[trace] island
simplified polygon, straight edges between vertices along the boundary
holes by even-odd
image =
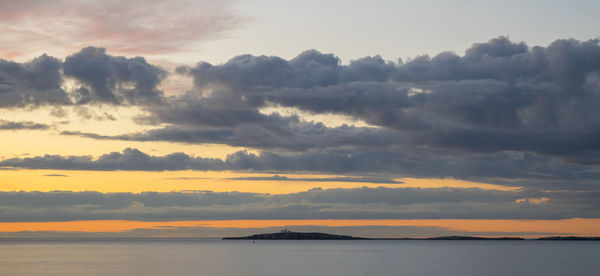
[[[287,229],[274,233],[256,234],[248,236],[234,237],[224,237],[223,240],[538,240],[542,241],[551,240],[565,241],[569,240],[574,241],[600,241],[600,237],[585,237],[563,236],[559,236],[536,238],[528,239],[520,237],[486,237],[464,236],[445,236],[437,237],[415,238],[372,238],[356,237],[345,235],[340,235],[315,232],[294,232]]]
[[[249,236],[237,237],[226,237],[222,239],[227,240],[364,240],[370,238],[365,238],[349,236],[345,235],[339,235],[323,233],[313,232],[294,232],[287,230],[283,230],[283,231],[276,233],[257,234]]]

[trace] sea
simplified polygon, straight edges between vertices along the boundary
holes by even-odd
[[[0,275],[255,275],[259,276],[278,275],[507,275],[600,275],[600,241],[501,241],[397,240],[340,240],[326,241],[304,240],[260,240],[180,239],[174,240],[164,239],[160,240],[0,240]]]

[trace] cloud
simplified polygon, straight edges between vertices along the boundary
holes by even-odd
[[[166,76],[166,72],[155,66],[148,64],[143,57],[129,58],[114,56],[108,56],[104,48],[87,47],[76,53],[66,58],[63,67],[64,75],[75,79],[86,86],[79,89],[79,96],[78,103],[98,102],[119,103],[138,103],[157,102],[161,101],[163,97],[162,92],[157,89],[158,84]],[[125,85],[131,85],[131,88],[126,88]]]
[[[233,58],[221,65],[214,65],[204,62],[199,62],[194,68],[180,67],[179,72],[188,74],[194,77],[195,85],[202,86],[217,84],[239,89],[245,89],[255,87],[271,87],[276,88],[287,87],[304,88],[329,86],[341,83],[354,82],[386,82],[396,67],[395,63],[385,61],[379,56],[362,58],[354,61],[348,66],[342,66],[339,58],[332,54],[324,54],[313,49],[305,51],[289,61],[275,56],[263,56],[241,55]]]
[[[173,177],[171,178],[166,178],[164,179],[173,180],[198,180],[209,179],[213,179],[215,178],[199,177]]]
[[[600,41],[557,40],[545,47],[530,47],[501,36],[486,42],[474,44],[463,56],[448,52],[390,63],[378,56],[361,58],[344,65],[335,55],[308,50],[289,60],[278,57],[241,55],[219,65],[202,62],[192,67],[179,67],[176,72],[194,78],[194,87],[180,94],[165,98],[157,88],[166,73],[139,57],[131,58],[107,55],[103,48],[88,47],[66,58],[64,63],[47,56],[25,63],[3,62],[0,67],[2,107],[96,103],[140,106],[145,114],[137,118],[139,124],[154,124],[156,128],[141,132],[110,135],[72,130],[60,133],[96,139],[117,139],[129,141],[163,141],[195,144],[214,143],[254,149],[260,154],[237,152],[222,160],[197,158],[181,153],[158,157],[130,149],[125,152],[107,154],[96,160],[88,156],[45,156],[7,159],[0,162],[5,167],[96,170],[247,170],[277,172],[329,172],[362,175],[382,174],[386,177],[450,177],[528,187],[547,187],[591,190],[598,178],[600,154],[600,96]],[[362,127],[347,125],[330,127],[323,123],[304,120],[306,115],[343,115],[368,124]],[[300,115],[265,114],[263,110],[268,107],[288,107],[299,111]],[[60,88],[61,79],[75,80],[75,88],[65,92]]]
[[[236,1],[188,0],[177,0],[169,3],[154,0],[148,1],[135,0],[126,2],[113,0],[95,1],[78,1],[60,0],[54,1],[25,0],[17,2],[0,1],[0,15],[3,19],[0,23],[4,43],[0,45],[0,56],[13,57],[26,55],[32,52],[37,53],[49,50],[66,49],[73,50],[90,45],[101,45],[121,54],[162,54],[188,50],[202,42],[218,38],[225,32],[239,25],[241,18],[235,14],[232,8]],[[23,46],[15,49],[14,45]]]
[[[597,181],[600,177],[597,168],[578,164],[568,164],[546,157],[514,152],[507,152],[491,154],[473,154],[462,156],[441,156],[434,153],[422,152],[416,155],[408,155],[385,151],[319,150],[300,153],[284,154],[265,151],[258,155],[244,151],[240,151],[230,154],[224,159],[193,157],[183,153],[174,153],[162,156],[153,156],[132,148],[128,148],[121,152],[114,152],[102,155],[96,159],[89,156],[72,156],[50,155],[7,159],[0,161],[0,167],[12,168],[35,169],[111,171],[117,170],[132,171],[162,171],[181,170],[220,171],[224,170],[237,171],[277,172],[289,173],[301,172],[346,174],[367,176],[360,178],[349,178],[344,180],[361,180],[382,181],[389,178],[409,177],[432,178],[453,178],[512,186],[527,187],[544,187],[548,189],[565,189],[588,190],[597,188]],[[333,181],[342,179],[326,179]]]
[[[291,178],[286,176],[274,175],[270,177],[249,177],[227,178],[230,180],[239,180],[262,181],[291,181],[314,182],[351,182],[370,183],[393,184],[400,184],[404,182],[400,181],[397,181],[390,178],[378,177],[336,177],[322,178],[324,177],[316,178]]]
[[[150,156],[136,149],[128,148],[121,153],[114,152],[100,156],[96,161],[90,156],[69,156],[65,157],[58,155],[48,155],[30,158],[13,158],[2,161],[0,166],[25,168],[34,169],[51,169],[78,170],[99,170],[101,171],[124,170],[158,171],[171,170],[185,170],[189,169],[202,170],[224,170],[224,163],[221,159],[201,158],[194,158],[182,153],[174,153],[160,157]]]
[[[0,130],[44,130],[49,128],[50,126],[49,125],[37,123],[29,121],[22,121],[18,122],[12,121],[0,120]]]
[[[78,136],[87,138],[135,141],[162,141],[179,142],[195,144],[210,143],[225,144],[233,146],[246,147],[261,149],[276,149],[292,151],[304,151],[319,148],[341,148],[345,147],[366,148],[378,148],[402,144],[405,140],[395,136],[395,131],[393,130],[343,125],[338,127],[328,127],[321,123],[300,121],[297,117],[283,117],[277,114],[260,115],[261,122],[240,124],[229,127],[204,127],[168,126],[147,131],[113,136],[74,131],[61,131],[62,135]]]
[[[600,74],[600,47],[597,41],[558,40],[545,47],[529,47],[523,43],[515,43],[502,36],[488,42],[475,44],[462,57],[446,51],[433,57],[423,56],[401,63],[384,62],[380,57],[367,57],[342,66],[335,56],[310,50],[289,61],[275,57],[245,55],[236,57],[221,66],[201,62],[194,68],[180,68],[180,72],[193,76],[198,90],[221,87],[212,94],[223,93],[237,95],[249,107],[260,107],[272,104],[298,108],[303,111],[321,114],[331,113],[348,115],[373,125],[402,131],[400,138],[408,137],[413,144],[442,149],[475,152],[520,151],[536,153],[559,158],[567,162],[584,163],[597,163],[600,148],[595,141],[600,132],[600,114],[597,108]],[[178,120],[163,120],[178,125]]]
[[[80,105],[94,103],[99,103],[121,105],[148,105],[160,103],[164,100],[163,92],[157,88],[161,81],[165,78],[167,73],[159,67],[150,64],[142,57],[127,58],[122,56],[114,56],[106,54],[105,48],[85,47],[78,52],[67,57],[64,62],[45,54],[30,61],[22,63],[0,60],[0,108],[26,108],[50,105],[57,107],[55,114],[59,116],[65,116],[58,107],[68,105]],[[69,83],[70,87],[66,88],[65,83]]]
[[[62,63],[58,59],[43,55],[28,62],[22,63],[13,62],[0,59],[0,108],[34,106],[49,104],[64,105],[70,103],[69,95],[61,88],[62,79],[61,70]]]
[[[0,218],[4,221],[52,221],[117,219],[136,220],[193,220],[252,219],[453,219],[542,219],[589,218],[598,217],[598,191],[575,192],[563,191],[552,192],[537,190],[503,191],[475,189],[438,188],[432,189],[406,188],[363,188],[350,189],[312,189],[304,192],[274,195],[236,192],[198,192],[194,193],[172,192],[165,193],[151,192],[137,193],[61,192],[0,192]],[[545,198],[543,205],[533,201],[521,202],[523,198],[536,199]]]
[[[177,71],[194,79],[195,88],[176,96],[165,98],[157,87],[166,74],[163,70],[148,63],[141,57],[130,58],[107,55],[103,48],[88,47],[66,58],[64,64],[46,55],[27,63],[2,62],[1,87],[5,92],[0,95],[3,107],[17,107],[46,104],[64,104],[105,103],[141,106],[147,115],[138,118],[137,123],[151,123],[164,126],[144,132],[110,136],[72,131],[62,133],[100,139],[116,139],[136,141],[164,141],[194,143],[218,143],[267,150],[304,152],[313,149],[389,150],[406,155],[421,151],[435,152],[443,157],[462,156],[484,153],[518,152],[546,156],[570,163],[593,165],[599,161],[600,114],[598,110],[600,82],[600,41],[557,40],[546,47],[532,47],[501,37],[475,44],[462,56],[447,52],[432,57],[424,56],[403,62],[386,62],[379,56],[362,58],[344,66],[335,55],[309,50],[288,61],[279,57],[241,55],[219,66],[201,62],[194,67],[180,67]],[[263,114],[259,109],[273,106],[293,107],[305,113],[345,115],[371,124],[366,127],[343,126],[327,128],[323,123],[303,121],[302,116],[284,116],[277,113]],[[60,87],[62,78],[76,80],[75,89],[65,92]]]
[[[138,122],[164,125],[149,131],[112,136],[64,130],[63,135],[73,135],[97,139],[116,139],[132,141],[165,141],[197,144],[213,143],[252,148],[261,151],[260,159],[239,154],[239,164],[227,164],[226,167],[262,170],[349,172],[397,172],[404,176],[441,177],[512,179],[543,179],[556,184],[547,175],[574,182],[576,187],[596,177],[599,157],[600,115],[597,108],[600,74],[600,47],[597,41],[558,40],[545,47],[532,47],[500,37],[484,43],[475,44],[462,56],[447,52],[432,57],[424,56],[403,62],[387,62],[377,56],[360,59],[343,66],[335,55],[309,50],[290,60],[277,57],[241,55],[219,66],[201,62],[194,67],[180,67],[177,72],[194,77],[195,88],[177,96],[162,100],[160,105],[146,103],[137,96],[124,101],[143,105],[147,115],[138,118]],[[362,127],[348,126],[328,127],[321,123],[304,121],[301,116],[284,116],[277,113],[263,114],[258,110],[270,106],[283,106],[314,114],[340,114],[367,122],[370,126]],[[126,81],[115,77],[101,78],[100,84]],[[112,91],[116,84],[109,89],[86,81],[96,91]],[[150,84],[143,87],[154,87],[160,78],[150,78]],[[162,98],[150,92],[152,99]]]
[[[72,109],[77,115],[77,116],[83,120],[88,120],[93,119],[97,121],[108,120],[112,121],[116,121],[116,119],[113,115],[106,112],[102,114],[97,113],[84,106],[76,106]],[[53,115],[54,109],[52,112],[51,110],[51,115]]]
[[[50,177],[69,177],[68,175],[60,174],[47,174],[43,176]]]
[[[542,198],[522,198],[515,200],[516,203],[520,203],[535,204],[543,204],[549,201],[549,198],[545,197],[540,197]]]

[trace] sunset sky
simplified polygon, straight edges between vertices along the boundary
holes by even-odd
[[[200,0],[148,1],[0,0],[0,238],[31,237],[216,237],[276,231],[284,227],[299,231],[318,231],[369,237],[421,237],[455,235],[538,237],[556,235],[600,236],[600,39],[599,1],[455,1],[350,1]]]

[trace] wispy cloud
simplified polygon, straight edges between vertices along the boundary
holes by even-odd
[[[0,29],[3,33],[3,41],[0,45],[0,57],[11,58],[32,53],[44,53],[50,48],[55,51],[72,50],[91,45],[100,45],[120,54],[158,54],[184,50],[197,46],[197,43],[217,38],[226,31],[240,24],[240,20],[231,6],[236,2],[231,0],[219,1],[208,0],[144,1],[140,0],[128,1],[104,0],[81,1],[63,0],[54,1],[25,0],[21,1],[0,1]]]
[[[37,123],[29,121],[12,121],[0,120],[0,130],[44,130],[50,128],[50,126],[45,124]]]
[[[200,180],[209,179],[213,179],[215,178],[199,177],[174,177],[170,178],[165,178],[168,180]]]
[[[227,178],[233,180],[239,180],[262,181],[291,181],[314,182],[359,182],[370,183],[393,184],[400,184],[404,182],[400,181],[397,181],[390,178],[376,177],[331,177],[323,178],[325,177],[309,178],[291,178],[286,176],[274,175],[270,177],[249,177]]]
[[[68,175],[60,174],[47,174],[43,176],[50,177],[69,177]]]

